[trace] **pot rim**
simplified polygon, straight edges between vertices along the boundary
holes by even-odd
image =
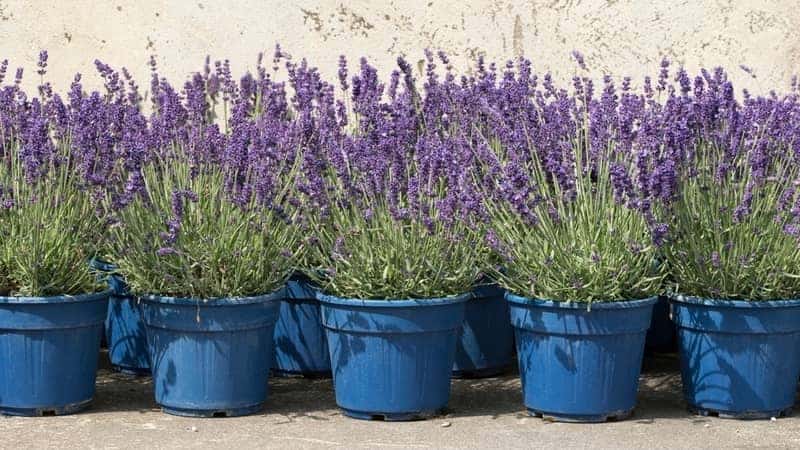
[[[344,298],[322,293],[323,292],[317,291],[317,299],[322,303],[337,305],[386,308],[401,307],[420,307],[437,306],[461,303],[470,300],[473,296],[471,292],[467,292],[460,294],[446,297],[442,297],[422,299],[364,299]]]
[[[694,296],[690,296],[679,294],[669,296],[669,300],[674,303],[679,303],[691,305],[695,305],[727,308],[758,309],[800,307],[800,299],[768,300],[739,300],[717,299]]]
[[[658,300],[658,295],[653,296],[641,299],[637,299],[616,301],[596,301],[592,302],[568,301],[560,301],[530,298],[517,295],[506,290],[505,298],[510,303],[526,306],[532,306],[559,309],[585,309],[589,308],[593,310],[608,310],[638,308],[655,304]]]
[[[113,293],[111,288],[103,291],[73,295],[68,295],[48,296],[44,297],[40,296],[29,297],[21,296],[0,296],[0,304],[57,304],[64,303],[87,302],[98,301],[106,299]]]
[[[205,298],[163,296],[156,294],[134,295],[132,296],[149,303],[189,306],[200,306],[221,307],[263,303],[282,300],[284,287],[281,287],[271,293],[259,295],[242,297],[218,297],[203,299]]]

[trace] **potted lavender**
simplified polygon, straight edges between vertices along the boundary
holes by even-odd
[[[155,80],[157,107],[151,120],[153,150],[143,157],[131,157],[127,200],[115,212],[116,224],[111,229],[114,260],[133,293],[143,300],[156,400],[167,413],[186,416],[221,417],[251,414],[261,409],[268,393],[267,378],[272,355],[273,334],[283,293],[281,288],[294,267],[294,252],[300,251],[299,235],[286,208],[296,168],[291,126],[273,122],[270,112],[272,82],[263,75],[257,79],[245,77],[237,87],[220,64],[219,75],[196,74],[186,86],[182,97],[165,81]],[[226,121],[227,134],[213,122],[213,104],[219,91],[232,116]]]
[[[798,168],[799,104],[795,94],[784,97],[754,98],[746,97],[741,104],[734,99],[732,86],[721,69],[697,79],[691,103],[690,128],[694,140],[680,171],[680,189],[672,205],[674,231],[666,255],[674,279],[673,318],[678,328],[684,396],[691,410],[698,413],[738,418],[768,418],[788,415],[794,405],[800,368],[800,251],[797,241],[800,231],[797,189],[800,172]]]
[[[440,51],[436,56],[430,50],[426,50],[424,96],[420,100],[420,121],[425,128],[437,128],[446,135],[457,139],[458,145],[465,145],[480,139],[492,129],[491,120],[481,112],[483,105],[490,104],[504,111],[509,105],[507,93],[511,86],[500,87],[494,84],[497,74],[494,64],[487,72],[481,59],[478,64],[478,78],[458,79],[446,54]],[[509,321],[509,307],[504,298],[505,291],[488,272],[484,271],[471,290],[472,298],[465,306],[464,322],[456,346],[456,353],[453,366],[453,378],[482,378],[496,376],[508,370],[514,364],[514,346],[513,329]],[[473,156],[465,156],[461,167],[467,181],[462,181],[460,189],[464,191],[463,198],[468,201],[474,219],[485,229],[488,216],[483,204],[482,183],[478,183],[469,175],[475,167]],[[481,260],[474,263],[479,267],[502,267],[502,259],[492,252],[482,254]],[[443,77],[438,69],[439,62],[444,67]]]
[[[93,187],[81,174],[82,156],[72,151],[63,122],[53,119],[49,112],[66,110],[65,106],[44,82],[40,87],[40,97],[29,100],[18,86],[23,72],[19,69],[15,82],[0,89],[0,216],[0,413],[31,416],[74,413],[87,407],[93,398],[101,331],[107,308],[108,296],[89,271],[85,261],[95,252],[94,246],[102,235],[92,196]],[[40,57],[40,74],[44,74],[46,55],[44,51]],[[0,83],[7,67],[5,60],[0,66]]]
[[[118,252],[115,259],[131,290],[142,298],[157,401],[165,412],[180,415],[221,417],[251,414],[261,409],[267,394],[267,379],[275,324],[282,295],[281,288],[294,263],[287,249],[295,248],[295,231],[275,211],[261,208],[251,196],[233,200],[225,188],[226,173],[218,167],[193,167],[185,161],[172,160],[161,163],[150,163],[142,168],[142,190],[140,196],[119,213],[119,224],[111,230]]]
[[[509,320],[509,306],[505,299],[505,291],[491,276],[483,275],[472,289],[472,300],[466,304],[464,321],[456,348],[453,370],[453,378],[485,378],[497,376],[509,370],[514,365],[514,333]]]
[[[382,101],[385,86],[378,81],[375,70],[362,59],[360,71],[353,79],[353,108],[357,122],[355,135],[332,144],[324,176],[331,196],[327,219],[315,223],[323,269],[316,277],[321,289],[322,319],[328,338],[337,404],[348,416],[361,419],[409,420],[427,417],[440,411],[447,405],[456,342],[470,290],[479,273],[486,250],[479,227],[472,216],[466,183],[471,179],[461,170],[471,153],[465,145],[433,126],[424,131],[418,116],[419,98],[413,87],[410,67],[400,58],[406,88],[398,89],[399,73],[395,74],[387,92],[388,101]]]
[[[492,218],[494,247],[505,257],[504,270],[494,271],[510,304],[525,406],[531,414],[562,421],[593,422],[624,418],[631,414],[635,403],[645,335],[664,273],[654,261],[663,226],[657,223],[645,188],[653,177],[649,134],[636,123],[655,124],[655,105],[646,106],[645,98],[631,93],[627,80],[619,96],[610,78],[605,79],[602,95],[594,98],[589,79],[575,77],[573,94],[555,88],[548,76],[540,87],[533,85],[528,63],[521,60],[516,76],[510,70],[503,78],[511,104],[503,109],[485,111],[495,117],[490,142],[475,148],[485,162],[485,181],[492,200],[486,202]]]
[[[310,248],[319,244],[309,223],[310,216],[323,217],[328,205],[319,168],[326,160],[325,149],[332,143],[340,140],[344,132],[341,122],[336,117],[333,86],[321,80],[318,71],[303,61],[298,64],[287,62],[290,86],[294,92],[291,101],[294,117],[299,125],[298,145],[302,150],[302,158],[294,185],[302,198],[296,206],[296,219],[303,232],[303,246]],[[317,270],[321,265],[316,252],[307,251],[298,256],[297,269],[286,283],[285,293],[275,330],[275,348],[271,374],[279,376],[302,376],[308,378],[327,378],[331,376],[330,358],[326,335],[321,322],[320,304],[316,297],[317,286],[308,274]],[[279,46],[274,54],[276,64],[284,58]]]
[[[69,112],[65,117],[72,130],[70,141],[74,151],[87,157],[92,162],[81,167],[88,172],[85,177],[103,189],[116,205],[128,195],[121,180],[122,173],[120,169],[130,164],[130,160],[117,164],[120,159],[131,159],[133,155],[141,155],[149,139],[147,121],[140,108],[141,97],[136,84],[127,70],[123,68],[121,73],[96,59],[95,66],[104,83],[105,90],[103,94],[96,92],[86,95],[77,81],[72,84],[69,94]],[[123,278],[117,271],[117,266],[107,260],[111,256],[104,239],[103,244],[89,263],[96,276],[110,288],[111,292],[106,320],[104,337],[112,369],[128,375],[145,376],[150,374],[150,367],[145,328],[142,318],[142,304],[139,299],[131,295]]]

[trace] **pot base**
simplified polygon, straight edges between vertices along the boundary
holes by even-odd
[[[260,412],[264,407],[263,402],[255,405],[240,408],[226,409],[210,409],[212,410],[195,409],[177,408],[161,405],[162,412],[172,415],[185,417],[208,418],[222,418],[243,416],[250,415]]]
[[[28,408],[22,408],[4,407],[0,406],[0,415],[35,417],[39,417],[65,415],[73,414],[81,411],[89,407],[93,399],[90,399],[79,402],[66,405],[50,407]]]
[[[365,412],[352,410],[340,407],[341,411],[347,416],[351,418],[362,420],[385,421],[389,422],[402,421],[413,421],[426,420],[433,417],[442,415],[446,412],[444,408],[438,410],[403,413],[393,413]]]
[[[494,367],[472,370],[454,370],[452,373],[451,378],[458,379],[477,379],[495,377],[506,373],[511,370],[511,366]]]
[[[301,378],[314,380],[321,379],[328,379],[332,378],[332,371],[318,371],[300,372],[290,371],[275,369],[271,369],[270,375],[274,377],[285,378]]]
[[[793,412],[793,408],[791,407],[781,410],[771,411],[741,411],[737,412],[717,410],[713,409],[696,407],[690,405],[688,409],[690,413],[707,417],[717,417],[726,419],[749,420],[758,420],[787,417],[791,416]]]
[[[140,377],[144,377],[151,376],[151,372],[150,369],[144,368],[125,367],[125,366],[112,365],[112,370],[118,373],[131,376]]]
[[[566,415],[535,410],[528,408],[528,413],[532,416],[542,418],[543,420],[555,422],[578,423],[599,423],[620,421],[625,420],[631,417],[633,413],[633,409],[622,411],[616,411],[605,414],[593,415]]]

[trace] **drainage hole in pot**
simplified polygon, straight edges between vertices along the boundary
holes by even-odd
[[[214,412],[212,415],[213,418],[223,418],[227,417],[227,413],[224,411],[216,411],[218,412]]]
[[[47,417],[56,416],[56,411],[54,410],[42,410],[41,409],[40,414],[43,417]]]
[[[385,415],[378,414],[374,414],[370,416],[371,421],[372,420],[379,421],[385,421]]]

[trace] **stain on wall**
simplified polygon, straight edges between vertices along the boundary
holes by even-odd
[[[514,23],[513,36],[513,52],[514,56],[524,56],[524,34],[522,22],[520,16],[516,15]]]
[[[788,89],[791,77],[800,65],[800,12],[796,0],[747,1],[741,0],[449,0],[384,1],[356,0],[299,0],[292,2],[265,0],[243,0],[220,2],[184,0],[38,0],[0,0],[0,39],[3,58],[9,58],[13,66],[24,65],[32,72],[39,49],[46,48],[51,53],[49,80],[65,89],[75,72],[92,73],[95,57],[116,66],[126,65],[143,85],[147,85],[149,54],[156,54],[162,73],[179,81],[201,67],[205,55],[229,59],[237,73],[253,66],[259,51],[270,53],[277,41],[294,57],[304,56],[332,80],[336,75],[338,54],[345,54],[354,64],[359,56],[367,56],[385,74],[394,68],[396,57],[404,54],[416,65],[425,47],[447,51],[456,69],[467,70],[479,55],[502,62],[521,54],[532,59],[537,70],[551,70],[557,79],[567,80],[577,69],[569,56],[573,48],[582,51],[593,74],[630,75],[637,78],[657,72],[660,59],[666,57],[694,72],[702,66],[726,66],[739,86],[757,92]],[[752,78],[738,68],[742,64],[753,68],[757,78]],[[38,81],[29,76],[25,83],[31,87]],[[99,85],[97,77],[85,77]]]

